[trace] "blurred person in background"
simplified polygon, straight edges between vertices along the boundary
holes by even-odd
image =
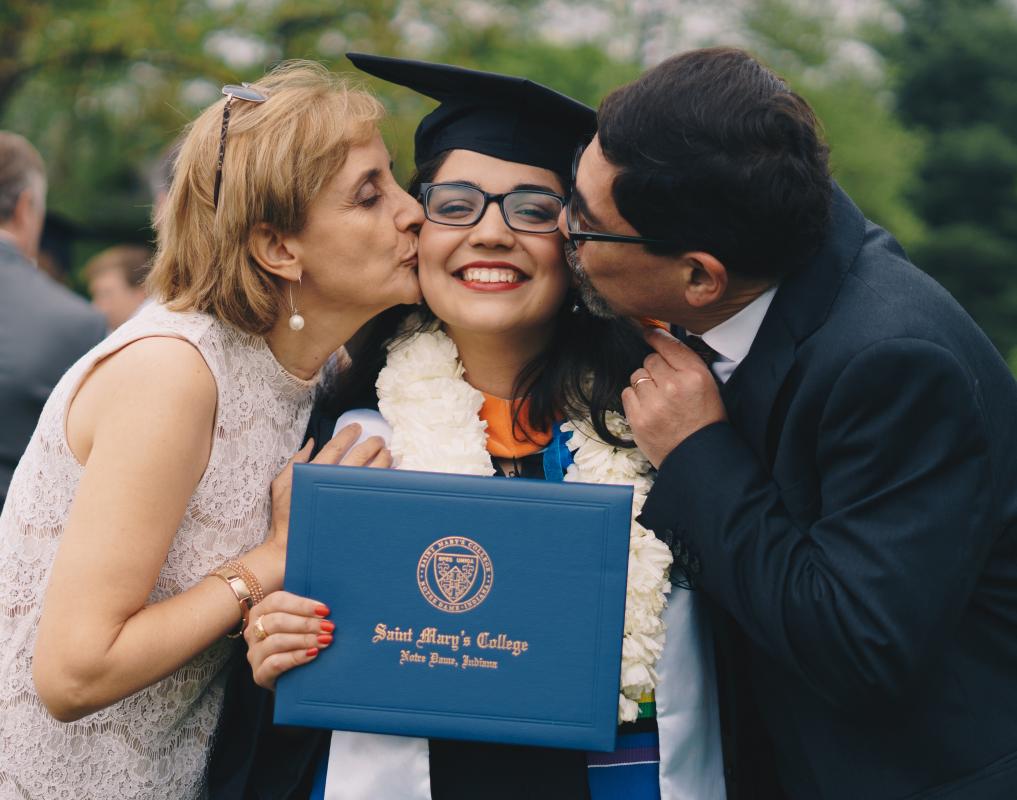
[[[84,272],[93,306],[105,316],[110,330],[114,330],[133,316],[145,302],[147,295],[144,283],[150,267],[151,251],[145,246],[124,244],[110,247],[93,256],[85,265]]]
[[[60,213],[49,210],[46,213],[36,259],[37,268],[60,284],[71,288],[72,251],[74,243],[81,233],[77,225]]]
[[[27,445],[49,394],[66,369],[107,334],[105,320],[84,301],[35,267],[45,215],[46,185],[44,161],[34,147],[21,136],[0,130],[0,421],[0,508],[4,503],[12,473]]]

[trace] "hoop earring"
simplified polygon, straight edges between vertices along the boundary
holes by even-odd
[[[292,281],[289,284],[289,302],[291,313],[288,322],[289,328],[295,332],[303,329],[305,325],[305,320],[297,311],[293,298],[292,285]],[[301,280],[298,276],[298,287],[300,284]]]

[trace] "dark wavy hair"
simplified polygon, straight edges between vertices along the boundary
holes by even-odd
[[[529,400],[528,422],[535,430],[545,430],[564,417],[581,419],[589,415],[596,433],[604,441],[619,447],[631,447],[633,443],[617,438],[606,427],[605,416],[608,411],[622,411],[620,397],[622,390],[629,385],[629,377],[650,351],[636,322],[624,318],[606,319],[595,317],[582,310],[575,312],[576,296],[572,291],[555,318],[554,333],[547,348],[525,366],[516,378],[513,397]],[[433,325],[436,318],[426,306],[397,306],[378,315],[360,330],[347,345],[352,363],[327,386],[319,402],[324,411],[335,414],[354,407],[376,407],[375,381],[387,358],[387,347],[400,335],[399,330],[414,313],[420,313],[421,324],[401,334],[407,336]],[[451,151],[446,151],[419,166],[409,186],[410,193],[416,195],[421,184],[432,181]]]
[[[801,265],[818,249],[825,232],[832,192],[827,149],[812,109],[773,72],[744,51],[727,48],[695,50],[666,60],[631,83],[610,93],[598,110],[598,136],[605,158],[620,169],[611,188],[618,211],[642,235],[666,240],[666,244],[646,247],[659,256],[700,250],[713,254],[734,274],[749,278],[779,278]]]

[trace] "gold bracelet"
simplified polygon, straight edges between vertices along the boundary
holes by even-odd
[[[230,567],[240,574],[249,589],[253,601],[252,606],[258,604],[264,600],[265,594],[263,589],[260,583],[256,577],[247,567],[243,562],[235,559],[230,559],[224,563],[223,567]]]
[[[240,606],[241,618],[239,629],[232,633],[227,633],[227,638],[239,638],[243,633],[248,622],[250,609],[255,605],[252,594],[243,576],[228,562],[210,573],[209,577],[218,577],[226,583],[234,594]]]

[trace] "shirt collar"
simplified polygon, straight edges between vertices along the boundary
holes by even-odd
[[[725,360],[738,365],[747,355],[778,288],[774,285],[730,318],[704,333],[701,338]]]

